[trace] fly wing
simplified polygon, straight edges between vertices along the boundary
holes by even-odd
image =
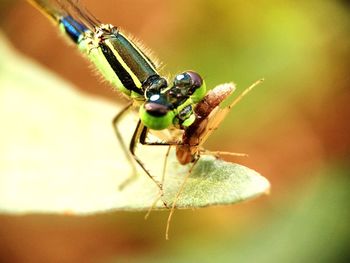
[[[216,87],[208,93],[202,101],[196,105],[195,111],[196,115],[196,120],[189,128],[185,130],[182,141],[182,144],[177,146],[176,154],[178,159],[181,164],[186,164],[192,161],[194,157],[198,154],[200,148],[204,142],[208,139],[211,134],[220,124],[223,120],[227,114],[224,109],[220,109],[220,104],[229,96],[235,91],[235,86],[232,82],[227,84],[223,84]]]
[[[212,111],[208,117],[208,123],[206,127],[206,130],[201,134],[200,145],[201,145],[206,141],[213,131],[215,131],[226,117],[232,108],[245,96],[254,88],[258,85],[262,83],[265,79],[261,79],[255,82],[245,90],[232,102],[227,106],[223,108],[219,108],[219,104],[216,109]],[[220,92],[220,87],[224,90],[228,90],[230,84],[223,84],[225,85],[218,86],[218,93],[222,93],[224,92]],[[221,101],[223,101],[228,95],[224,96],[223,95]]]
[[[235,89],[230,89],[232,90],[223,97],[221,99],[220,103],[212,110],[207,118],[207,122],[205,123],[205,127],[199,137],[199,143],[198,147],[201,147],[215,130],[217,129],[229,113],[230,109],[229,107],[221,108],[220,105],[234,90]],[[228,85],[230,84],[226,84],[224,85]]]

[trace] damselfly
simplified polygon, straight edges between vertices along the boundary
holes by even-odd
[[[89,12],[78,4],[78,0],[28,0],[54,22],[61,30],[97,68],[105,79],[109,81],[115,88],[130,99],[129,105],[116,116],[113,122],[117,137],[124,152],[128,156],[133,169],[133,174],[136,175],[136,169],[129,155],[134,159],[159,188],[161,199],[163,195],[163,180],[159,181],[151,175],[135,152],[135,148],[138,143],[145,145],[160,145],[177,146],[177,158],[181,164],[193,163],[189,175],[203,151],[200,147],[214,129],[216,129],[227,114],[232,105],[224,109],[219,108],[221,102],[234,91],[233,86],[227,85],[207,93],[205,83],[199,74],[193,71],[186,71],[175,76],[174,80],[169,84],[168,80],[158,72],[158,66],[137,43],[133,41],[118,28],[110,24],[103,24]],[[118,128],[118,124],[122,118],[131,108],[138,109],[139,113],[139,120],[131,140],[129,147],[127,147]],[[167,130],[171,135],[170,139],[157,142],[151,142],[147,140],[149,132]],[[172,205],[172,209],[169,220],[175,207],[176,201],[181,192],[182,186]],[[236,102],[241,98],[244,94],[236,100]]]
[[[129,155],[128,150],[123,141],[117,126],[118,122],[132,106],[139,108],[139,120],[129,147],[129,151],[133,157],[146,173],[158,186],[162,193],[162,185],[149,172],[135,153],[135,148],[138,142],[142,144],[148,144],[146,140],[149,130],[178,129],[182,130],[194,123],[195,117],[193,109],[195,104],[202,100],[206,93],[206,86],[200,75],[192,71],[184,72],[176,76],[170,86],[167,79],[159,74],[157,66],[141,48],[116,27],[110,24],[102,24],[90,13],[72,0],[28,0],[58,25],[61,30],[77,45],[80,50],[97,68],[106,79],[118,90],[131,99],[131,103],[114,118],[117,136],[125,152]]]

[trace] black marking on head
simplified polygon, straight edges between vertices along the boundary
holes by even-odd
[[[179,113],[177,117],[182,121],[183,121],[189,118],[193,113],[193,109],[192,105],[189,105],[186,107],[180,112]]]
[[[174,86],[168,91],[169,101],[172,105],[176,108],[182,104],[184,102],[190,97],[190,95],[186,89],[181,87]]]
[[[166,115],[169,111],[170,110],[168,106],[161,104],[153,102],[146,102],[144,105],[144,107],[147,113],[155,117],[161,117]]]

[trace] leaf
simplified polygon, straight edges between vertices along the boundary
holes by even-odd
[[[0,39],[0,121],[1,125],[0,148],[0,212],[14,214],[33,213],[88,214],[112,210],[144,210],[149,208],[158,196],[158,187],[139,169],[137,179],[128,184],[121,192],[118,187],[131,175],[132,169],[113,132],[111,121],[121,107],[107,101],[86,95],[79,92],[68,84],[30,60],[18,55],[9,48],[4,39]],[[249,199],[267,192],[269,188],[269,182],[253,170],[239,165],[218,160],[211,156],[203,156],[192,173],[177,204],[180,208],[189,208],[231,204]],[[165,183],[164,199],[170,204],[190,167],[180,165],[172,153],[169,157]],[[166,150],[162,147],[139,147],[138,153],[148,169],[159,178],[161,174]],[[131,114],[120,127],[127,142],[133,131],[133,118]],[[162,208],[162,202],[158,202],[157,208]]]
[[[212,205],[221,205],[237,203],[254,197],[267,192],[269,188],[269,184],[267,180],[254,171],[244,166],[219,160],[212,156],[201,156],[201,158],[186,184],[180,200],[177,203],[177,207],[186,208],[191,207],[204,207]],[[174,158],[173,165],[174,175],[168,176],[166,181],[170,186],[165,185],[165,198],[168,203],[171,203],[178,190],[179,186],[183,180],[183,175],[187,173],[188,167],[179,165]]]

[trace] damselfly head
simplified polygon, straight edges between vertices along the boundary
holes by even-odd
[[[167,82],[165,79],[157,75],[151,77],[144,83],[145,91],[145,97],[146,101],[140,108],[140,118],[144,125],[151,129],[159,130],[168,128],[172,125],[181,128],[185,128],[192,124],[195,118],[192,105],[199,102],[204,98],[206,91],[205,83],[198,73],[191,71],[187,71],[177,75],[174,79],[172,87],[168,87]]]

